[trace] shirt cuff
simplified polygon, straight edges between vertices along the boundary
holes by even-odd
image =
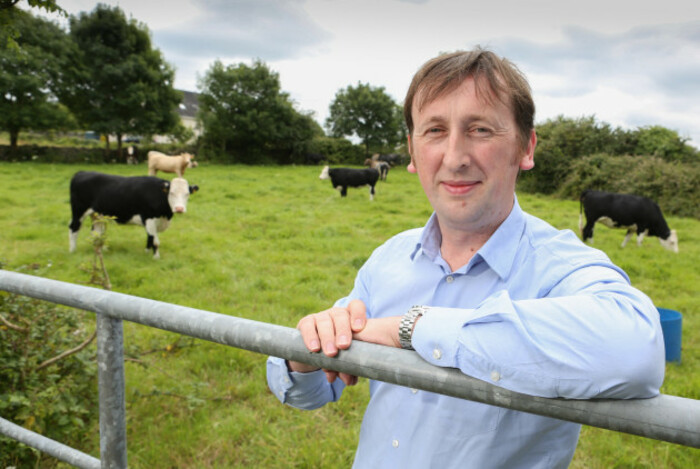
[[[469,315],[474,310],[466,309],[432,307],[416,322],[411,340],[413,347],[419,355],[431,364],[442,367],[457,367],[458,342],[460,333]]]
[[[267,364],[267,379],[269,388],[276,397],[283,403],[303,408],[316,405],[315,401],[312,402],[312,397],[317,395],[319,389],[324,389],[327,385],[324,371],[320,370],[305,373],[299,372],[294,372],[289,370],[285,359],[274,357],[268,357]]]

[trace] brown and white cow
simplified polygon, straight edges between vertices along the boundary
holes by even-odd
[[[171,181],[148,176],[125,177],[94,172],[79,171],[72,177],[70,185],[70,196],[72,219],[69,228],[69,248],[71,252],[75,250],[78,232],[85,217],[93,213],[114,217],[119,224],[135,224],[144,226],[147,233],[146,249],[152,249],[155,259],[160,258],[158,233],[167,229],[174,213],[185,213],[189,195],[199,189],[196,185],[190,186],[185,179],[175,178]]]
[[[376,170],[379,172],[379,178],[385,182],[390,168],[390,164],[384,161],[380,161],[372,158],[365,159],[364,165]]]
[[[148,151],[148,172],[149,176],[155,176],[158,170],[163,172],[174,173],[179,177],[182,178],[186,168],[196,167],[198,165],[194,160],[194,156],[188,153],[182,153],[179,155],[169,155],[156,151]]]

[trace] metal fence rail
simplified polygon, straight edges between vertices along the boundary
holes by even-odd
[[[124,420],[124,397],[121,319],[246,350],[303,362],[368,378],[507,408],[693,447],[700,448],[700,400],[664,395],[649,399],[619,400],[572,400],[535,397],[510,391],[462,374],[459,370],[436,367],[425,362],[416,352],[355,341],[351,348],[331,358],[319,353],[310,353],[305,347],[297,330],[289,328],[78,285],[0,270],[0,290],[23,295],[97,313],[99,318],[110,319],[103,334],[98,322],[98,358],[101,368],[108,365],[116,368],[100,374],[100,418],[102,467],[126,468],[126,440],[120,425]],[[103,433],[116,429],[118,434],[107,435],[111,440],[106,443]],[[108,425],[101,420],[108,417],[114,420]]]

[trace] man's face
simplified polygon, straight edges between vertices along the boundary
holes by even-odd
[[[442,230],[453,230],[490,235],[510,213],[514,200],[513,196],[518,169],[528,170],[534,166],[533,155],[537,138],[533,130],[526,149],[522,145],[512,111],[498,99],[493,99],[491,103],[477,97],[473,78],[468,78],[454,90],[439,97],[419,110],[414,102],[412,111],[414,130],[408,141],[412,164],[417,170],[422,187],[437,215]]]

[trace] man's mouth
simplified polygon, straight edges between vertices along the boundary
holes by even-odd
[[[443,181],[441,184],[446,191],[450,194],[455,195],[461,195],[466,194],[470,192],[476,188],[481,182],[475,181]]]

